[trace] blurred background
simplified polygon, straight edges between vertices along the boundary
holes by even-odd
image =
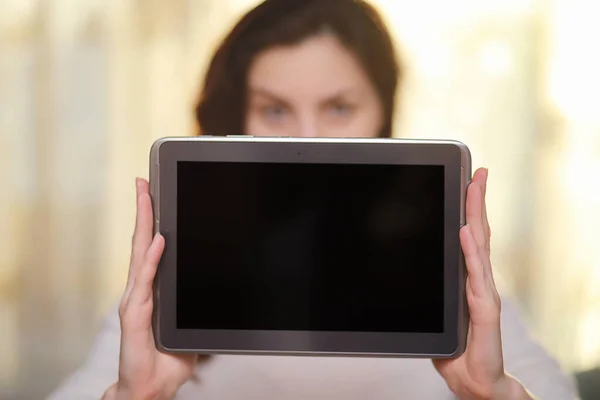
[[[104,315],[119,298],[126,279],[135,208],[134,177],[148,177],[148,150],[156,137],[194,134],[193,108],[206,64],[220,38],[255,0],[0,0],[0,397],[8,399],[42,399],[85,358]],[[538,339],[573,373],[600,367],[600,157],[600,52],[595,41],[600,37],[599,2],[591,0],[374,0],[393,30],[407,70],[396,137],[454,138],[466,142],[472,149],[474,165],[490,167],[489,210],[493,233],[493,262],[506,294],[516,299],[526,321]]]

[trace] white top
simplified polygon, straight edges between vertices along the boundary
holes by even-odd
[[[455,397],[435,370],[431,361],[426,359],[394,359],[269,356],[229,356],[216,356],[197,368],[196,374],[199,379],[187,382],[178,393],[176,400],[244,400],[248,399],[265,400],[293,400],[316,399],[331,400],[454,399]],[[546,400],[558,400],[575,399],[577,395],[573,379],[563,372],[556,361],[530,338],[514,306],[504,298],[501,318],[505,367],[507,371],[521,381],[528,390],[538,398]],[[120,325],[116,306],[106,319],[86,363],[62,384],[48,399],[53,400],[67,400],[100,399],[106,390],[117,380],[120,339]]]

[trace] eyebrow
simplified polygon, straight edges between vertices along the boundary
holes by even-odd
[[[267,89],[262,88],[250,87],[249,92],[252,95],[256,95],[269,98],[276,101],[276,102],[281,103],[287,105],[289,105],[287,101],[281,97],[271,91]]]
[[[289,107],[289,102],[280,96],[276,94],[272,91],[268,89],[260,87],[250,87],[249,92],[252,95],[256,95],[266,97],[276,101]],[[327,97],[319,102],[322,104],[326,104],[336,99],[340,98],[349,93],[353,92],[356,89],[350,87],[348,88],[342,89]]]

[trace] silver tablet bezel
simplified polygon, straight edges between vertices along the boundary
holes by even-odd
[[[160,231],[166,240],[166,247],[155,279],[153,328],[157,348],[167,352],[190,352],[206,354],[253,354],[314,355],[440,358],[455,357],[465,350],[469,318],[465,292],[466,270],[459,240],[459,230],[465,223],[466,192],[471,176],[471,156],[467,146],[459,141],[408,139],[342,139],[320,138],[262,138],[248,136],[220,137],[176,137],[159,139],[153,144],[150,155],[150,187],[155,219],[155,231]],[[176,196],[177,190],[176,167],[178,161],[310,163],[344,163],[445,165],[445,193],[444,332],[436,334],[426,333],[385,333],[292,331],[188,330],[176,329],[176,248],[168,244],[176,242]]]

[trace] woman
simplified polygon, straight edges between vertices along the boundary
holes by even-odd
[[[150,324],[152,306],[151,285],[165,241],[160,235],[152,237],[152,214],[147,181],[137,180],[137,214],[128,285],[117,312],[109,317],[86,364],[52,398],[59,399],[103,398],[108,399],[397,399],[401,398],[432,399],[530,399],[535,395],[545,399],[572,399],[576,394],[571,382],[549,356],[529,338],[514,309],[504,301],[501,314],[499,297],[493,281],[489,252],[490,232],[485,209],[487,170],[479,169],[475,174],[467,195],[467,225],[460,232],[461,245],[466,256],[469,275],[468,296],[471,324],[466,352],[455,360],[430,360],[231,356],[218,356],[199,360],[195,356],[162,354],[155,349]],[[196,116],[202,132],[214,135],[243,133],[259,136],[304,136],[391,137],[395,91],[402,72],[395,58],[392,41],[377,12],[365,2],[352,0],[307,0],[297,1],[267,0],[242,18],[218,49],[208,71]]]

